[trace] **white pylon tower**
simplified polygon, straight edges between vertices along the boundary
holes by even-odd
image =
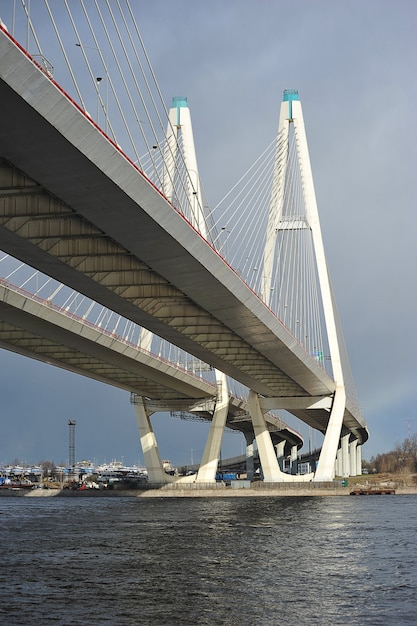
[[[167,198],[176,206],[176,196],[180,195],[185,198],[188,210],[186,216],[190,222],[203,237],[207,239],[207,229],[203,211],[202,192],[199,176],[193,135],[190,111],[186,97],[173,97],[168,120],[163,162],[162,191]],[[140,339],[140,345],[142,349],[150,351],[153,333],[142,328]]]
[[[190,111],[186,97],[173,97],[169,114],[169,118],[166,136],[166,144],[164,155],[163,192],[167,198],[175,204],[175,186],[181,186],[189,205],[189,213],[188,217],[191,223],[203,237],[207,239],[207,231],[203,209],[201,184],[200,183],[193,135]],[[180,143],[182,147],[181,155],[179,153]]]
[[[263,265],[262,297],[266,303],[270,305],[273,266],[277,234],[282,229],[310,229],[312,237],[329,348],[334,380],[336,385],[321,454],[314,477],[315,481],[333,480],[336,456],[339,444],[346,402],[346,396],[334,306],[330,280],[325,256],[310,161],[301,104],[297,90],[285,90],[281,105],[278,131],[280,140],[276,155]],[[293,127],[298,164],[300,175],[305,214],[304,219],[288,221],[283,215],[285,184],[289,163],[289,133],[291,124]]]
[[[190,113],[186,97],[173,97],[169,114],[164,155],[163,182],[162,192],[175,205],[177,197],[182,196],[186,204],[187,217],[194,228],[206,239],[208,234],[203,210],[202,193],[199,176]],[[209,433],[197,476],[192,476],[181,480],[187,482],[214,483],[220,455],[222,439],[227,419],[229,402],[227,379],[224,373],[215,369],[217,389],[217,395]],[[156,441],[143,398],[137,398],[134,403],[144,456],[150,479],[156,482],[170,482],[163,470]],[[142,328],[141,337],[141,347],[150,351],[152,332]]]

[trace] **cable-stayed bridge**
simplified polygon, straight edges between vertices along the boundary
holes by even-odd
[[[296,92],[285,92],[281,110],[278,139],[274,149],[275,163],[260,263],[259,286],[252,287],[242,277],[242,258],[254,259],[241,231],[236,244],[240,261],[232,264],[223,257],[226,226],[218,228],[215,236],[209,233],[198,181],[195,154],[190,138],[187,101],[178,99],[172,108],[158,181],[152,183],[114,141],[51,77],[50,72],[34,61],[3,28],[0,43],[3,122],[0,129],[2,202],[0,248],[194,355],[217,370],[219,387],[204,464],[208,471],[201,478],[211,479],[218,459],[219,443],[229,410],[226,375],[248,387],[248,405],[265,480],[288,480],[280,469],[264,415],[269,409],[285,409],[326,435],[314,480],[333,479],[337,452],[341,449],[342,473],[347,474],[349,461],[356,469],[357,446],[367,439],[367,426],[352,395],[346,394],[348,370],[324,255],[300,103]],[[142,394],[137,401],[138,423],[148,441],[153,436]],[[295,171],[291,171],[291,145],[288,137],[294,128]],[[178,154],[184,154],[185,185],[179,173]],[[274,304],[276,277],[285,290]],[[178,207],[180,187],[187,202],[187,210]],[[179,151],[179,128],[184,141],[184,152]],[[325,366],[325,359],[331,363],[329,372]],[[157,456],[149,464],[159,464]],[[156,448],[153,440],[148,450]]]

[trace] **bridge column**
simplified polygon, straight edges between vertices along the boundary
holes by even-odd
[[[356,465],[357,475],[361,475],[362,473],[362,445],[357,445],[356,452],[356,456],[357,460],[356,461]]]
[[[335,465],[335,475],[338,476],[342,476],[342,452],[341,448],[338,448]]]
[[[278,463],[281,471],[285,470],[284,469],[284,461],[285,441],[281,441],[283,442],[279,442],[276,446]]]
[[[346,395],[344,386],[337,386],[335,393],[329,419],[325,435],[314,480],[319,482],[326,481],[330,481],[334,479],[335,463],[343,420],[346,403]],[[345,451],[342,447],[343,459],[343,463],[345,463]]]
[[[298,476],[293,476],[286,474],[280,470],[277,457],[260,403],[258,394],[250,389],[248,399],[249,411],[251,416],[260,460],[263,477],[264,482],[284,482],[307,481],[312,479],[312,474],[307,474],[302,477]]]
[[[248,399],[248,404],[256,440],[261,466],[264,482],[304,482],[311,481],[313,477],[313,473],[306,474],[302,476],[289,475],[281,471],[279,466],[277,457],[261,406],[258,394],[254,391],[250,389]]]
[[[342,437],[341,441],[342,461],[342,477],[345,478],[349,477],[349,434]]]
[[[358,440],[356,439],[349,443],[349,449],[350,471],[350,476],[356,476],[358,475],[356,463],[357,459],[357,446]]]
[[[134,406],[136,417],[145,464],[148,474],[148,479],[149,483],[166,483],[171,482],[163,467],[156,439],[149,417],[151,413],[147,413],[142,397],[135,395],[134,402]]]
[[[298,452],[297,447],[295,444],[291,449],[290,461],[291,467],[291,473],[292,475],[296,475],[298,471]]]
[[[229,400],[226,375],[216,370],[217,392],[217,398],[210,429],[200,466],[196,478],[196,482],[215,482],[219,459],[222,439],[228,413]]]
[[[252,421],[258,450],[263,476],[265,482],[278,482],[282,480],[282,473],[280,470],[274,448],[266,422],[260,406],[259,398],[256,392],[250,389],[248,400],[249,409]]]
[[[246,447],[246,468],[247,480],[253,481],[254,477],[254,452],[253,435],[245,433]]]

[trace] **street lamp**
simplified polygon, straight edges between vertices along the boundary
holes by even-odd
[[[99,126],[99,113],[100,89],[100,84],[102,80],[102,77],[96,77],[97,87],[97,123]],[[105,118],[106,120],[106,115]]]
[[[88,58],[84,52],[85,48],[86,49],[94,50],[99,53],[105,71],[106,77],[106,99],[105,104],[103,107],[105,118],[105,132],[107,135],[108,129],[108,91],[109,83],[108,60],[108,54],[100,48],[92,46],[86,46],[80,43],[76,43],[75,46],[79,47],[83,52],[86,62],[89,68]],[[100,96],[100,84],[104,77],[99,76],[95,78],[97,86],[96,85],[97,93],[97,123],[99,126],[99,105],[101,101]],[[102,59],[103,55],[105,60]]]

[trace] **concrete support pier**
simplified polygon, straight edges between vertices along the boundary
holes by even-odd
[[[344,435],[341,440],[342,462],[342,478],[348,478],[350,470],[349,463],[349,435]]]
[[[281,441],[280,443],[276,445],[278,463],[281,471],[284,471],[284,461],[285,445],[286,441]]]
[[[350,470],[350,476],[356,476],[358,475],[357,466],[357,442],[358,444],[357,438],[349,443],[349,448]]]
[[[150,416],[146,410],[143,398],[139,396],[135,396],[134,406],[137,424],[139,431],[141,445],[144,457],[145,464],[148,474],[149,483],[157,483],[161,484],[171,482],[169,477],[163,467],[155,435],[149,418]]]
[[[249,409],[252,421],[260,460],[264,482],[268,483],[281,482],[298,482],[311,481],[313,477],[312,473],[301,476],[289,475],[281,471],[276,454],[261,406],[258,394],[250,389],[248,400]]]
[[[247,480],[252,482],[254,478],[254,441],[252,435],[245,434],[246,446],[246,468]]]
[[[210,429],[200,466],[196,478],[196,482],[205,483],[215,482],[220,454],[222,440],[228,412],[229,400],[226,375],[221,372],[216,371],[217,389],[217,398]]]
[[[291,473],[292,475],[296,475],[298,470],[298,458],[297,447],[295,444],[291,449],[290,461],[291,465]]]
[[[362,447],[361,445],[357,445],[356,450],[356,465],[357,475],[361,475],[362,473]]]

